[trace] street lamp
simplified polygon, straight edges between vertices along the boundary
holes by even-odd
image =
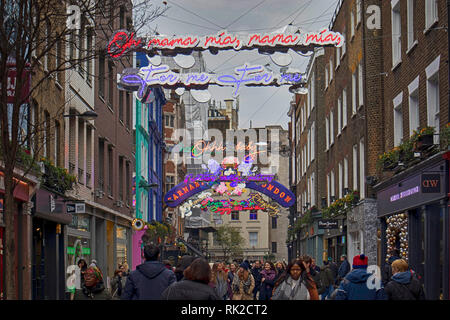
[[[95,120],[98,116],[98,114],[96,112],[89,110],[81,114],[67,114],[62,116],[65,117],[80,117],[85,119],[86,120]]]

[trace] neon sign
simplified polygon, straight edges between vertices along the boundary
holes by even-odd
[[[181,74],[170,70],[169,65],[162,65],[158,67],[151,65],[140,68],[127,68],[123,70],[122,74],[118,75],[118,85],[120,89],[131,91],[137,91],[137,97],[143,101],[147,95],[149,87],[158,86],[165,88],[185,87],[190,88],[191,86],[197,88],[205,87],[209,84],[223,86],[233,86],[235,89],[233,93],[233,97],[237,97],[241,85],[249,86],[290,85],[298,83],[305,84],[306,80],[303,74],[298,73],[280,74],[275,74],[266,70],[262,65],[251,65],[245,64],[235,69],[235,75],[229,74],[220,75],[205,73],[189,73]]]
[[[206,173],[204,174],[199,174],[195,177],[193,174],[189,174],[185,177],[184,182],[187,183],[197,181],[215,182],[218,181],[236,182],[257,181],[265,181],[270,182],[274,179],[274,175],[268,175],[260,174],[243,177],[238,175],[232,174],[228,176],[221,175],[221,176]]]
[[[200,209],[205,210],[209,209],[212,213],[218,213],[222,215],[226,213],[228,215],[233,211],[242,211],[261,210],[265,210],[250,199],[237,201],[232,199],[222,200],[217,200],[215,201],[211,198],[202,201],[201,204]]]
[[[296,33],[255,33],[244,35],[229,34],[226,30],[221,31],[215,35],[207,35],[202,37],[189,35],[183,36],[154,36],[147,40],[143,38],[135,38],[135,33],[130,33],[124,30],[120,30],[113,34],[108,44],[107,49],[108,54],[113,58],[120,58],[123,54],[133,51],[143,51],[153,55],[159,50],[170,51],[188,49],[201,51],[208,50],[216,51],[232,49],[237,50],[248,50],[267,47],[277,49],[283,49],[290,48],[296,50],[306,49],[306,47],[323,46],[332,46],[341,47],[344,42],[344,37],[339,33],[325,29],[318,32],[301,32],[300,30]]]

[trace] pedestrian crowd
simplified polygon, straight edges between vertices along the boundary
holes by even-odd
[[[306,255],[298,257],[288,264],[284,262],[258,261],[251,263],[247,260],[239,263],[235,261],[229,264],[222,262],[208,263],[205,259],[186,255],[182,256],[175,268],[168,259],[160,263],[159,246],[147,245],[144,249],[145,262],[129,273],[127,264],[120,265],[111,281],[111,290],[106,289],[103,279],[103,275],[94,259],[88,267],[85,260],[81,259],[78,263],[81,273],[81,289],[75,290],[74,300],[105,299],[142,300],[426,300],[421,278],[411,269],[406,261],[400,258],[398,250],[392,250],[390,259],[381,271],[381,280],[368,271],[368,257],[363,254],[354,256],[351,266],[345,255],[341,255],[339,265],[330,257],[324,261],[322,267],[317,266],[314,258]]]

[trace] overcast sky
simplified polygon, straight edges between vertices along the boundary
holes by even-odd
[[[327,27],[336,8],[338,0],[166,0],[168,8],[165,14],[154,21],[151,28],[165,35],[198,35],[215,34],[220,30],[225,29],[229,32],[244,34],[255,32],[261,33],[268,32],[278,29],[292,22],[305,31],[317,31],[323,27]],[[239,124],[240,128],[248,128],[252,119],[252,127],[262,127],[266,125],[279,124],[287,129],[288,118],[287,113],[293,96],[288,90],[288,85],[279,87],[241,87],[239,97],[240,103]],[[213,71],[217,73],[233,73],[235,68],[247,62],[263,65],[269,63],[271,68],[275,73],[279,73],[279,67],[274,64],[268,56],[258,54],[257,50],[236,51],[229,50],[220,52],[215,56],[204,50],[204,55],[208,71]],[[209,86],[209,90],[215,100],[223,100],[231,97],[232,87]],[[309,59],[289,50],[294,59],[290,67],[305,71]],[[154,5],[164,6],[163,0],[154,0]]]

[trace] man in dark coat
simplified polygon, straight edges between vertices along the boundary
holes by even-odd
[[[131,272],[128,278],[123,292],[121,298],[123,300],[160,300],[162,299],[161,295],[163,291],[173,283],[177,281],[174,272],[169,270],[160,262],[158,260],[160,252],[158,247],[154,245],[148,245],[144,247],[144,256],[146,261],[142,264],[137,266],[136,270]]]
[[[368,278],[372,276],[372,274],[367,272],[368,262],[368,258],[363,254],[354,257],[353,262],[353,269],[344,279],[337,290],[335,298],[337,300],[386,300],[385,292],[379,280],[378,287],[369,286]]]
[[[261,283],[260,272],[262,271],[261,264],[259,260],[258,259],[255,263],[253,268],[251,269],[251,273],[255,281],[255,286],[253,290],[253,296],[256,301],[256,296],[260,288],[260,281]]]
[[[341,263],[338,270],[338,274],[336,284],[339,285],[340,283],[350,271],[351,268],[349,263],[345,254],[341,255]]]
[[[331,270],[333,275],[333,279],[336,279],[338,274],[338,268],[337,264],[333,261],[332,257],[328,257],[328,260],[329,266]]]
[[[393,249],[390,253],[391,256],[390,257],[388,260],[388,261],[384,266],[381,272],[382,272],[381,277],[382,275],[382,281],[384,286],[386,286],[389,281],[391,280],[392,274],[392,268],[391,266],[393,262],[399,259],[401,259],[399,255],[400,255],[400,253],[398,249]]]
[[[388,300],[425,300],[425,296],[423,287],[419,280],[413,274],[409,268],[408,264],[405,260],[401,259],[397,259],[391,264],[393,275],[388,283],[385,288],[385,290]]]
[[[328,261],[323,261],[324,265],[319,274],[321,284],[324,289],[321,295],[322,300],[324,300],[328,297],[330,296],[333,291],[334,287],[333,288],[334,280],[333,273],[329,264]]]

